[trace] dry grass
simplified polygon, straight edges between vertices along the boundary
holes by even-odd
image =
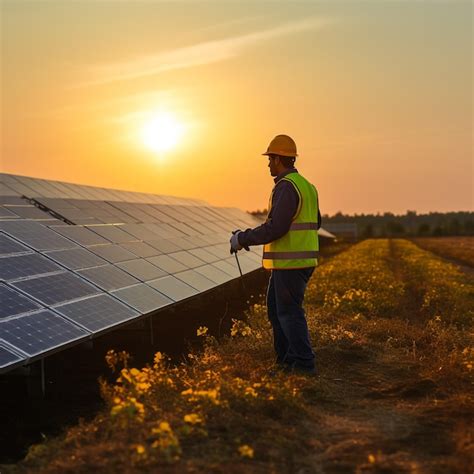
[[[474,268],[474,236],[464,236],[462,237],[442,237],[420,238],[415,238],[411,240],[417,244],[417,245],[438,255],[456,260],[469,266]]]
[[[189,354],[187,362],[176,366],[168,363],[166,356],[158,352],[152,364],[141,369],[129,367],[126,354],[108,353],[108,363],[118,376],[112,386],[102,381],[102,392],[109,408],[93,420],[71,429],[62,437],[33,447],[22,464],[2,470],[45,472],[193,472],[206,473],[289,472],[472,472],[472,403],[471,386],[474,352],[469,334],[472,318],[473,281],[450,264],[437,259],[405,240],[367,240],[328,260],[315,271],[307,291],[306,306],[308,322],[320,372],[320,378],[281,374],[271,378],[268,372],[273,364],[272,336],[264,305],[253,304],[242,321],[235,319],[231,334],[218,341],[204,327],[197,330],[203,339],[203,352]]]

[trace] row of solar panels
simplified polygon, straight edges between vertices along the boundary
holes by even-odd
[[[207,205],[155,204],[121,201],[82,200],[74,198],[45,198],[31,193],[25,199],[11,194],[0,197],[0,352],[0,371],[5,371],[75,343],[98,335],[105,331],[161,308],[211,289],[240,275],[234,258],[229,255],[228,232],[232,228],[254,226],[257,222],[244,212],[234,209],[215,208]],[[103,219],[105,207],[109,215],[114,214],[120,222],[107,224],[94,222],[88,225],[67,225],[63,220],[76,224],[64,215],[66,209],[86,210],[84,214],[73,219]],[[253,248],[251,252],[239,255],[243,273],[247,273],[261,267],[259,249]],[[20,189],[10,185],[10,189],[19,193]],[[41,209],[31,204],[35,202]]]

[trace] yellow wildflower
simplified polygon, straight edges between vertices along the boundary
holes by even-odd
[[[244,457],[253,458],[254,456],[254,450],[248,445],[243,445],[239,447],[238,450],[241,456]]]
[[[205,326],[200,326],[197,330],[197,336],[202,336],[207,334],[208,330],[209,329]]]

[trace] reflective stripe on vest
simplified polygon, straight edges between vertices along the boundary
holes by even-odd
[[[294,269],[312,267],[316,266],[319,247],[318,226],[318,197],[316,188],[297,172],[290,172],[281,179],[290,181],[294,187],[299,197],[299,204],[287,233],[278,239],[264,245],[263,252],[263,266],[267,269]],[[269,204],[268,221],[273,203],[273,189]]]
[[[296,251],[292,252],[263,252],[263,259],[300,259],[315,258],[319,255],[319,251]]]
[[[289,230],[318,230],[317,223],[315,222],[309,222],[305,223],[292,223]]]

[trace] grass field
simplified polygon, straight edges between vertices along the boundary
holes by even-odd
[[[417,245],[436,254],[459,261],[459,262],[474,268],[474,236],[467,236],[463,237],[443,237],[415,238],[411,240],[417,244]]]
[[[116,384],[101,383],[107,408],[92,421],[71,428],[63,436],[32,447],[26,459],[16,466],[0,466],[1,472],[83,472],[248,473],[387,472],[428,473],[473,472],[472,376],[474,363],[474,349],[469,335],[472,328],[474,280],[455,266],[403,239],[365,240],[322,263],[313,275],[306,294],[306,311],[320,376],[316,378],[281,374],[271,378],[268,371],[273,365],[272,335],[264,304],[251,305],[244,320],[235,319],[232,334],[218,341],[204,327],[199,329],[204,345],[204,352],[189,354],[186,362],[176,366],[168,363],[166,356],[158,352],[149,367],[131,368],[126,354],[108,353],[108,364],[116,373]]]

